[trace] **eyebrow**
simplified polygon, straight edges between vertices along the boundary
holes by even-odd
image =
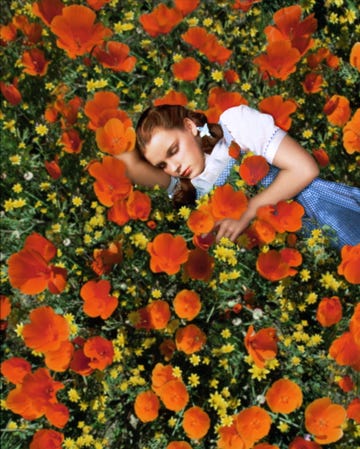
[[[172,143],[171,143],[166,152],[166,158],[171,156],[171,153],[174,147],[178,145],[178,141],[176,140]],[[156,164],[155,163],[155,167],[159,167],[161,164],[165,163],[165,161],[161,161]]]

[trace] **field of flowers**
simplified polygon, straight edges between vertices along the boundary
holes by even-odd
[[[275,0],[173,0],[164,2],[123,0],[0,0],[1,6],[1,237],[1,445],[1,449],[120,449],[130,447],[142,449],[351,449],[360,442],[360,325],[359,284],[360,246],[332,247],[328,229],[314,229],[310,235],[301,234],[301,211],[295,201],[264,210],[235,244],[224,239],[217,245],[200,237],[212,227],[211,214],[232,213],[235,205],[244,209],[261,169],[246,158],[234,167],[232,183],[203,198],[196,208],[174,209],[164,190],[131,185],[116,154],[134,149],[134,127],[141,112],[151,104],[176,103],[204,112],[215,123],[223,110],[242,103],[272,114],[277,124],[297,139],[317,159],[323,178],[359,185],[360,139],[360,8],[355,0],[302,0],[295,2]]]

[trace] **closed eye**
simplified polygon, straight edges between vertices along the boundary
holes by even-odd
[[[166,153],[166,158],[169,158],[174,155],[178,152],[178,144],[176,140],[167,150]],[[163,170],[165,169],[167,165],[165,161],[163,161],[156,164],[156,167]]]

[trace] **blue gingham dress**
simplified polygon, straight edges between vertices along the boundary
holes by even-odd
[[[294,198],[297,201],[304,207],[305,212],[302,231],[305,235],[309,235],[312,229],[322,228],[332,239],[333,245],[340,248],[344,245],[355,245],[360,243],[360,188],[316,178]],[[226,166],[214,184],[216,186],[222,185],[226,182],[236,160],[230,159]],[[260,184],[265,187],[269,186],[274,180],[279,172],[278,168],[271,166],[269,172]],[[233,139],[226,128],[223,126],[225,142],[229,145]]]

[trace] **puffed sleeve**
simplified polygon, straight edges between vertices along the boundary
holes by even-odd
[[[271,164],[273,160],[280,143],[286,134],[282,129],[275,125],[273,117],[268,114],[262,113],[245,105],[240,105],[226,110],[220,117],[219,123],[229,132],[231,136],[239,145],[242,150],[246,151],[250,151],[257,155],[263,156]]]

